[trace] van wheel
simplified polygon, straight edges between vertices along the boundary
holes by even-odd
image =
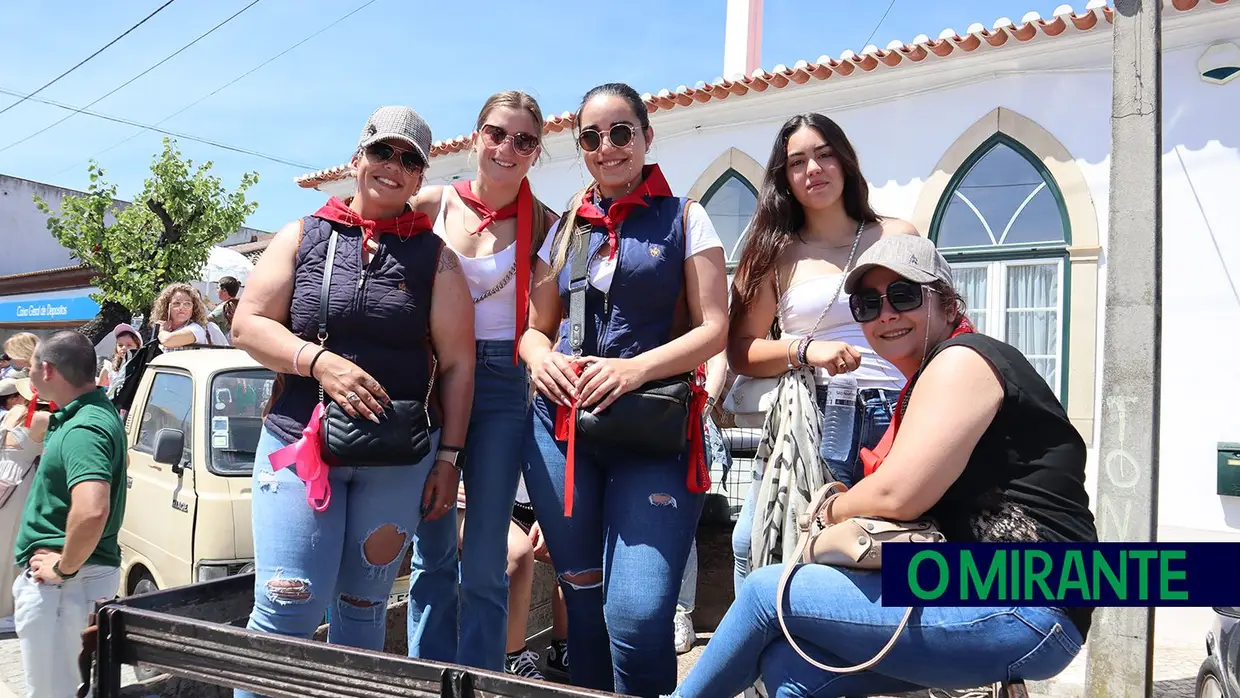
[[[140,595],[153,592],[158,591],[158,587],[149,573],[143,572],[133,586],[133,595]],[[146,681],[162,675],[162,672],[142,664],[134,665],[135,677],[138,681]]]
[[[1219,669],[1218,663],[1214,657],[1210,655],[1203,663],[1198,672],[1195,694],[1197,698],[1224,698],[1225,694],[1222,688],[1220,678],[1222,674]]]

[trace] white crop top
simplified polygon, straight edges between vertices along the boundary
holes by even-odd
[[[687,218],[688,226],[686,232],[685,259],[713,248],[723,248],[723,244],[706,211],[698,202],[692,202],[689,207]],[[603,293],[609,292],[615,271],[615,260],[605,255],[598,255],[591,260],[589,268],[589,284]],[[546,264],[551,265],[553,235],[548,235],[538,255]]]
[[[869,388],[902,389],[906,379],[893,365],[875,353],[869,345],[860,325],[853,319],[849,306],[849,296],[841,289],[840,294],[813,335],[816,340],[845,342],[856,348],[861,355],[860,365],[853,373],[861,389]],[[811,333],[830,296],[840,286],[841,274],[835,273],[803,279],[792,283],[780,299],[778,307],[782,336],[789,339],[803,337]],[[830,376],[821,368],[816,371],[818,384],[827,384]]]

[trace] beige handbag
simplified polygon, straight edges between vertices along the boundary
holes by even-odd
[[[788,584],[798,564],[818,564],[865,570],[881,570],[883,543],[897,542],[938,543],[946,540],[933,521],[926,519],[904,522],[872,517],[854,517],[836,524],[824,526],[819,522],[820,515],[828,510],[833,499],[848,488],[841,483],[832,481],[817,492],[805,514],[798,521],[801,537],[792,559],[786,565],[777,591],[777,615],[785,638],[801,657],[817,668],[836,673],[856,673],[873,667],[889,653],[909,621],[913,608],[908,608],[889,642],[872,659],[851,667],[832,667],[818,662],[806,654],[797,644],[788,629],[784,617],[783,604]]]

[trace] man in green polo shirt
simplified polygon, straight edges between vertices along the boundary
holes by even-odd
[[[23,571],[14,583],[15,625],[20,639],[28,696],[73,696],[78,682],[77,661],[81,636],[96,601],[115,597],[120,579],[120,552],[117,539],[125,508],[126,437],[119,416],[102,389],[95,387],[95,351],[87,337],[75,331],[64,331],[40,342],[32,358],[30,377],[40,396],[61,406],[51,417],[42,455],[26,500],[14,550],[16,563]]]

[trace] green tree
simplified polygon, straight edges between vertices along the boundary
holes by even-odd
[[[208,258],[210,248],[235,232],[257,208],[257,203],[246,200],[245,192],[259,180],[256,172],[243,174],[239,188],[228,193],[218,177],[211,175],[212,162],[206,162],[194,170],[192,161],[183,159],[175,141],[165,138],[162,152],[152,160],[152,176],[145,181],[144,189],[130,204],[116,200],[117,186],[106,181],[104,172],[93,160],[88,167],[90,185],[83,195],[64,198],[57,213],[41,198],[34,196],[35,205],[48,216],[47,227],[60,244],[71,252],[73,257],[98,273],[95,283],[100,290],[91,297],[100,304],[101,312],[81,329],[95,344],[120,322],[127,322],[136,312],[149,316],[149,310],[159,292],[170,283],[194,281]]]

